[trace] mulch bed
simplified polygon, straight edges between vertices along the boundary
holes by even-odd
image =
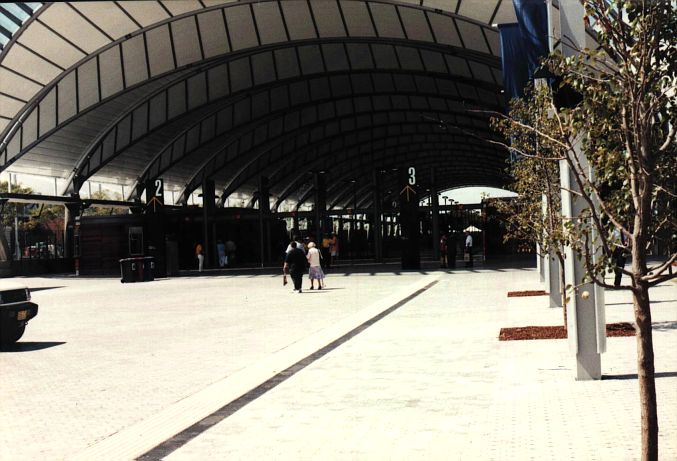
[[[547,291],[541,290],[527,290],[525,291],[514,291],[508,292],[507,296],[510,297],[518,297],[537,296],[541,296],[548,295]]]
[[[525,340],[548,339],[563,339],[567,338],[567,332],[564,326],[527,326],[525,327],[501,328],[498,341]],[[635,329],[633,324],[625,322],[606,324],[606,336],[609,337],[635,336]]]

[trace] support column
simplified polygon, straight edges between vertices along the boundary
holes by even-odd
[[[74,250],[75,220],[79,217],[81,208],[81,202],[73,203],[69,203],[65,205],[64,213],[64,231],[63,252],[64,258],[70,258],[74,257]]]
[[[155,261],[155,277],[164,276],[167,272],[167,253],[166,230],[164,208],[164,184],[162,178],[157,178],[147,183],[145,188],[146,198],[144,244],[145,255],[154,257]]]
[[[415,166],[409,166],[401,171],[399,189],[401,236],[402,262],[402,269],[411,269],[415,270],[420,269],[420,250],[419,246],[420,234],[419,211],[419,199],[416,172]]]
[[[205,268],[209,268],[214,267],[216,263],[215,258],[216,253],[215,248],[215,244],[211,230],[211,221],[215,208],[215,184],[213,180],[205,179],[202,185],[203,213],[203,233],[204,239],[203,250],[205,253]]]
[[[260,246],[260,262],[262,268],[265,262],[271,260],[270,250],[271,246],[270,237],[270,208],[269,179],[264,176],[260,176],[259,179],[258,195],[259,211],[259,224]]]
[[[70,236],[69,231],[69,224],[73,225],[71,224],[74,222],[74,218],[70,210],[68,205],[64,205],[64,218],[63,241],[63,257],[67,258],[71,256],[69,253],[68,244]],[[15,218],[15,230],[18,230],[18,225]],[[15,240],[18,244],[18,235]]]
[[[562,305],[560,275],[560,266],[556,254],[550,253],[545,260],[545,264],[548,276],[547,282],[547,290],[549,293],[549,308],[562,307]]]
[[[374,239],[373,237],[375,259],[377,263],[383,262],[382,237],[382,219],[381,215],[382,211],[382,201],[380,189],[381,185],[381,174],[379,170],[373,170],[373,225]]]
[[[79,202],[68,203],[65,205],[64,216],[64,228],[63,251],[64,258],[73,258],[74,272],[76,276],[80,276],[79,263],[80,265],[79,219],[82,208],[82,204],[79,200],[79,196],[75,197]]]
[[[439,198],[435,178],[435,169],[431,167],[431,182],[430,189],[431,199],[430,199],[432,214],[432,237],[433,257],[435,261],[440,261],[440,237],[439,226]]]
[[[562,307],[561,286],[561,280],[560,273],[561,269],[556,254],[550,252],[547,254],[539,254],[538,257],[546,286],[546,290],[549,294],[549,308]],[[542,207],[543,219],[547,219],[546,216],[548,216],[547,201],[544,194],[542,197]],[[542,251],[540,246],[538,251]]]
[[[568,305],[568,339],[571,352],[576,354],[576,380],[601,380],[601,354],[606,350],[606,333],[603,289],[590,283],[582,284],[586,273],[584,262],[575,256],[572,247],[565,247],[565,268],[566,280],[576,288]],[[565,45],[571,41],[575,47],[582,48],[585,44],[584,9],[580,3],[571,1],[560,2],[560,12],[561,34],[569,38],[568,42],[563,42],[563,51],[566,56],[577,53],[576,49]],[[576,192],[578,187],[566,161],[560,161],[560,177],[562,189],[562,212],[565,219],[579,218],[586,205],[583,200],[574,200],[570,190]],[[576,155],[584,168],[589,168],[587,161],[580,150],[580,139],[575,142]]]
[[[537,269],[539,274],[540,282],[545,283],[546,285],[546,291],[551,292],[549,279],[548,272],[548,266],[549,266],[547,258],[544,254],[543,250],[538,242],[536,245],[537,259]],[[542,210],[542,219],[546,219],[547,213],[547,203],[545,194],[543,194],[541,206]]]
[[[324,215],[326,208],[326,194],[325,177],[324,172],[320,172],[314,171],[314,178],[314,229],[316,245],[320,248],[323,235],[326,231],[323,229]]]
[[[297,213],[298,213],[298,210],[295,210],[292,215],[292,237],[300,235],[299,226],[299,221]]]

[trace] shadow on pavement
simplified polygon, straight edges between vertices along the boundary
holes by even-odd
[[[17,343],[10,345],[0,347],[0,351],[5,352],[24,352],[35,351],[49,348],[65,344],[65,342],[17,342]]]
[[[65,286],[54,286],[50,287],[39,287],[31,288],[29,287],[31,292],[35,292],[49,290],[63,288],[65,288]]]
[[[638,374],[623,374],[621,375],[603,375],[602,378],[604,380],[633,380],[638,379]],[[655,375],[656,378],[677,377],[677,372],[656,372]]]
[[[662,322],[653,322],[652,324],[652,328],[653,330],[662,331],[666,331],[673,330],[677,329],[677,321],[666,321]]]
[[[619,302],[615,303],[605,303],[606,306],[615,306],[626,305],[631,306],[634,304],[631,302]],[[671,303],[677,301],[677,300],[659,300],[653,301],[652,299],[651,304],[651,305],[665,303]]]

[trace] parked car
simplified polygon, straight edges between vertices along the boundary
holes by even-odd
[[[0,345],[12,344],[20,339],[25,331],[25,327],[29,320],[36,316],[38,312],[38,305],[30,301],[31,299],[30,291],[25,285],[12,281],[0,280]]]

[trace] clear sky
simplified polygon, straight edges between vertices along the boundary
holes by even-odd
[[[501,189],[485,187],[467,187],[465,188],[453,189],[441,193],[441,196],[447,196],[449,200],[453,200],[462,204],[475,204],[481,202],[481,194],[484,193],[493,198],[502,197],[510,197],[518,195],[515,193]],[[444,200],[441,199],[439,203],[444,204]]]

